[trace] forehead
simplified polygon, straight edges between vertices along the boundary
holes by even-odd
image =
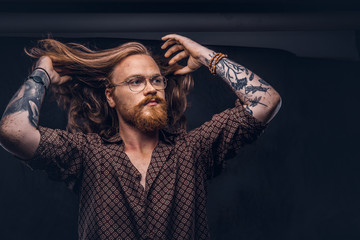
[[[114,81],[118,81],[123,80],[131,76],[138,75],[150,76],[156,74],[160,74],[160,71],[158,66],[152,57],[151,57],[147,55],[134,55],[127,57],[114,67],[113,76]]]

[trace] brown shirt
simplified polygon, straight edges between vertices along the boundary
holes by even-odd
[[[224,165],[224,160],[246,143],[252,142],[261,133],[265,126],[245,111],[238,100],[235,107],[213,116],[212,120],[189,132],[182,130],[173,131],[167,130],[161,131],[160,140],[153,153],[146,177],[146,185],[145,190],[140,183],[141,176],[139,172],[132,164],[124,151],[124,144],[119,136],[108,139],[103,139],[97,134],[70,133],[62,130],[56,130],[40,127],[41,139],[35,157],[25,163],[35,169],[45,169],[48,173],[50,178],[63,181],[80,194],[78,239],[209,239],[206,210],[207,180],[220,173]]]

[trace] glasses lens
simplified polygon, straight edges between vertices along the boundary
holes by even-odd
[[[151,83],[154,88],[158,90],[162,90],[166,88],[166,78],[162,76],[158,76],[156,77],[152,79],[151,78]]]
[[[145,83],[146,79],[143,77],[137,77],[133,79],[128,82],[128,83],[130,90],[135,91],[133,92],[138,92],[142,91],[145,87]]]

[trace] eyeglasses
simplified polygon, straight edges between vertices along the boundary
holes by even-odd
[[[145,80],[149,79],[150,84],[157,90],[163,90],[166,88],[167,84],[167,79],[163,76],[159,75],[151,77],[152,78],[147,78],[144,76],[138,75],[140,76],[136,76],[132,77],[128,80],[117,84],[114,84],[110,87],[114,87],[119,86],[124,84],[128,84],[129,89],[134,92],[140,92],[144,90],[147,84],[147,81]]]

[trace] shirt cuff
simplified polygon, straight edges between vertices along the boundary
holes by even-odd
[[[235,115],[240,119],[251,126],[255,129],[262,133],[262,131],[266,128],[268,124],[262,122],[257,119],[246,110],[239,99],[237,99],[235,103],[235,109],[237,109],[237,111],[235,111]]]
[[[33,170],[40,169],[44,169],[49,161],[45,160],[46,156],[44,156],[44,151],[46,148],[45,144],[46,140],[51,134],[53,130],[48,128],[39,126],[38,131],[39,129],[40,135],[40,141],[38,147],[35,152],[33,157],[29,159],[20,159],[22,163],[26,165],[28,167]]]

